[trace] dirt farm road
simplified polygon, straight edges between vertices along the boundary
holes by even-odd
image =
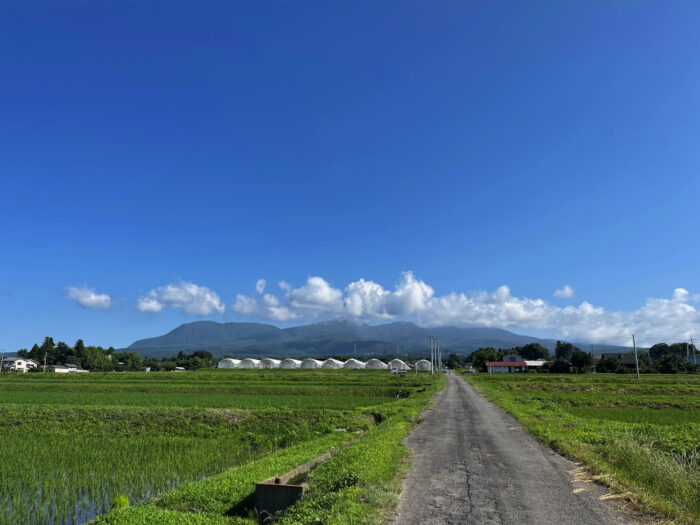
[[[406,440],[406,444],[415,454],[412,470],[405,481],[396,515],[392,522],[397,525],[458,524],[526,524],[599,525],[631,523],[616,512],[612,504],[599,498],[607,492],[601,485],[576,480],[572,472],[578,468],[573,463],[536,442],[513,418],[489,402],[461,377],[450,373],[446,387],[440,394],[435,407],[424,412],[424,422],[417,426]]]

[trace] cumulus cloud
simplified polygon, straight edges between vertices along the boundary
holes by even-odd
[[[557,298],[573,298],[575,294],[574,290],[571,286],[567,285],[566,284],[563,288],[559,289],[558,289],[554,292],[553,296]]]
[[[258,279],[258,280],[256,284],[256,290],[260,295],[264,292],[266,285],[266,280],[264,279]]]
[[[76,301],[81,307],[94,310],[103,310],[107,309],[111,306],[112,300],[108,294],[98,293],[94,290],[86,287],[67,286],[64,290],[65,296],[69,299]]]
[[[209,288],[185,281],[178,282],[155,288],[137,300],[137,309],[142,312],[157,313],[168,307],[181,308],[187,315],[207,315],[214,313],[224,314],[225,306],[218,294]]]
[[[650,344],[665,339],[681,340],[693,336],[700,338],[700,315],[693,304],[699,298],[682,288],[676,289],[670,298],[649,298],[639,309],[628,311],[612,311],[585,301],[577,305],[559,307],[543,299],[514,296],[505,284],[492,292],[478,291],[470,294],[455,292],[437,296],[433,288],[410,272],[404,272],[392,290],[370,280],[360,279],[350,283],[343,289],[334,287],[320,276],[309,277],[304,285],[296,288],[285,282],[279,282],[281,294],[238,295],[232,309],[240,315],[282,322],[291,321],[305,321],[320,317],[342,317],[366,322],[399,319],[410,319],[423,326],[439,326],[443,325],[499,327],[524,330],[533,329],[547,331],[559,337],[629,345],[631,333],[635,333],[640,344]],[[570,298],[575,292],[569,285],[558,291]]]

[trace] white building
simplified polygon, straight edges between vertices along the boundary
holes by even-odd
[[[330,358],[323,361],[321,368],[326,369],[338,369],[343,368],[344,364],[342,361],[332,358]]]
[[[377,359],[373,358],[368,361],[367,362],[365,366],[366,369],[387,369],[388,365],[381,361]]]
[[[525,362],[528,368],[534,368],[536,369],[541,367],[545,365],[547,362],[546,360],[526,360],[523,362]]]
[[[254,369],[261,368],[262,364],[260,360],[251,358],[245,358],[239,363],[238,368],[243,369]]]
[[[366,363],[363,362],[353,358],[352,358],[350,359],[349,359],[344,363],[343,368],[348,369],[361,369],[365,368],[366,364]]]
[[[238,368],[240,363],[240,360],[231,358],[224,358],[218,362],[218,368],[233,369]]]
[[[290,358],[286,358],[281,361],[279,367],[283,369],[292,369],[301,368],[302,361],[300,360]]]
[[[322,364],[324,364],[320,361],[312,358],[308,358],[303,360],[301,364],[301,368],[306,369],[310,369],[321,368]]]
[[[279,368],[280,366],[281,361],[278,359],[268,358],[264,358],[262,361],[262,368],[267,369],[275,368]]]
[[[399,359],[393,359],[388,363],[388,367],[392,369],[403,370],[408,370],[410,367],[403,361]]]
[[[30,359],[19,357],[5,357],[2,361],[2,368],[10,371],[26,373],[30,370],[34,369],[38,366],[36,362]]]
[[[416,369],[420,371],[430,371],[431,369],[431,365],[430,361],[425,359],[418,360],[415,364]]]

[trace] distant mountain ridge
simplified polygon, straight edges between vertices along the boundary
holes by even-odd
[[[299,357],[337,355],[393,355],[398,351],[403,355],[425,355],[428,351],[430,335],[437,335],[444,350],[464,354],[484,346],[507,348],[535,342],[553,350],[556,344],[555,339],[543,339],[517,334],[503,329],[484,327],[461,328],[452,326],[424,328],[409,322],[395,322],[378,325],[359,324],[343,320],[334,320],[286,328],[263,323],[199,321],[183,324],[164,335],[135,341],[127,349],[145,356],[157,357],[174,354],[180,351],[209,350],[216,356],[231,355],[238,357],[255,356]],[[574,343],[586,351],[627,351],[625,347]]]

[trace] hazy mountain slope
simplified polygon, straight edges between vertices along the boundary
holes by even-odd
[[[479,327],[468,328],[446,327],[423,328],[408,322],[396,322],[373,326],[341,320],[335,320],[281,329],[273,325],[258,323],[220,323],[209,321],[200,321],[181,325],[165,335],[136,341],[127,348],[145,355],[157,357],[174,354],[179,351],[208,350],[216,355],[255,356],[303,356],[356,355],[360,356],[379,355],[393,356],[398,350],[400,355],[424,355],[428,353],[430,335],[437,335],[444,350],[465,354],[483,346],[505,348],[537,342],[553,351],[556,341],[521,335],[497,328]],[[626,351],[621,347],[575,343],[586,351],[600,351],[603,347],[607,351]]]

